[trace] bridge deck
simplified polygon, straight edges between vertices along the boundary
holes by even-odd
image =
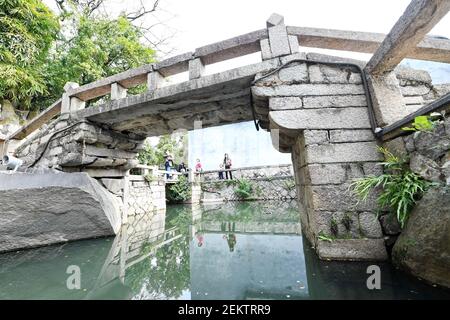
[[[88,119],[95,122],[105,124],[118,131],[126,131],[147,136],[155,136],[163,134],[179,129],[193,129],[194,121],[201,120],[203,127],[253,120],[250,102],[250,85],[257,73],[269,71],[279,66],[279,59],[269,60],[211,75],[164,87],[138,95],[111,101],[102,105],[77,111],[75,116]]]

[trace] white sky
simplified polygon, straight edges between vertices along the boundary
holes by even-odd
[[[265,22],[273,11],[284,16],[286,25],[360,31],[388,33],[410,2],[409,0],[308,0],[221,0],[162,0],[161,7],[176,16],[168,23],[179,31],[172,42],[179,52],[191,51],[198,47],[229,38],[265,27]],[[450,38],[450,15],[446,15],[434,28],[430,34],[438,34]]]
[[[198,47],[230,38],[265,27],[265,22],[271,13],[275,12],[284,16],[286,25],[360,31],[388,33],[394,24],[404,11],[411,0],[264,0],[160,0],[159,9],[156,14],[146,16],[146,23],[153,24],[159,21],[163,21],[165,25],[154,29],[157,34],[162,37],[175,32],[175,36],[170,39],[169,44],[174,50],[170,55],[191,51]],[[106,0],[107,6],[103,9],[111,13],[118,13],[124,10],[130,10],[139,5],[141,1],[149,8],[153,5],[154,0]],[[450,38],[450,13],[433,28],[430,33]],[[351,57],[368,59],[368,55],[355,54]],[[54,9],[54,0],[43,0]]]

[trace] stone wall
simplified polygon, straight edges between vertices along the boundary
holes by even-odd
[[[142,176],[136,176],[130,175],[124,179],[127,189],[125,192],[124,200],[126,215],[128,217],[140,214],[144,214],[166,209],[165,188],[165,182],[157,180],[149,182]]]
[[[396,76],[398,80],[401,94],[402,94],[405,105],[407,109],[408,113],[412,113],[421,107],[431,102],[449,92],[450,92],[450,84],[445,84],[433,85],[431,77],[427,71],[410,69],[402,66],[396,67]]]
[[[210,172],[206,172],[203,176],[202,188],[203,194],[202,202],[222,200],[227,201],[256,200],[280,200],[295,199],[297,195],[296,191],[292,165],[280,165],[278,166],[264,166],[240,168],[233,171],[233,180],[219,180],[217,171]],[[251,196],[247,199],[243,199],[238,196],[235,191],[238,187],[239,179],[247,180],[252,186]]]
[[[94,176],[124,176],[125,171],[137,164],[135,158],[137,153],[143,146],[143,138],[106,129],[89,122],[70,119],[65,116],[62,116],[47,126],[43,127],[16,150],[16,156],[24,160],[24,167],[28,166],[52,168],[68,172],[85,171]]]

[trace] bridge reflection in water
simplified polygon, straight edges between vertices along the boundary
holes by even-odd
[[[427,285],[396,270],[386,263],[380,264],[382,279],[381,290],[368,290],[366,286],[366,269],[371,263],[353,263],[320,261],[301,234],[296,202],[246,202],[242,203],[227,203],[190,206],[170,206],[164,211],[149,215],[131,217],[119,236],[107,239],[89,240],[19,252],[0,255],[0,299],[216,299],[385,299],[450,298],[450,293]],[[65,284],[69,276],[66,272],[69,265],[79,266],[81,271],[81,290],[69,290]]]

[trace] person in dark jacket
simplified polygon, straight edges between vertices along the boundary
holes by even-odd
[[[232,172],[227,170],[231,169],[232,163],[231,159],[230,158],[227,153],[225,153],[223,163],[225,167],[226,171],[226,179],[233,179],[232,176]]]

